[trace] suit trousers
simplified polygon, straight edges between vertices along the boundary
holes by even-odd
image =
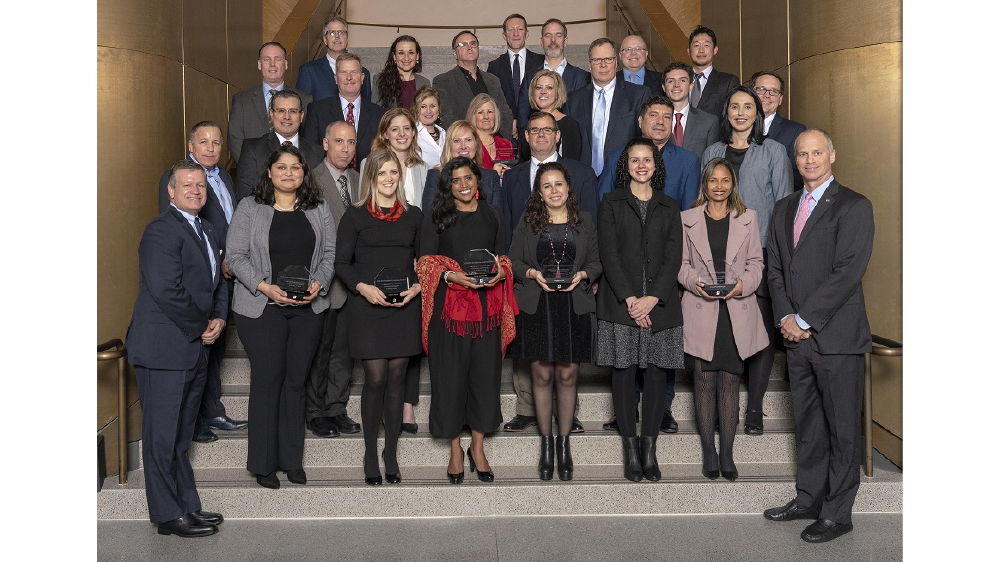
[[[202,508],[188,454],[205,383],[207,370],[208,349],[203,347],[196,366],[192,370],[178,371],[153,369],[135,365],[135,372],[143,418],[142,429],[142,451],[145,488],[150,520],[154,523],[161,523],[177,519]]]
[[[311,420],[321,417],[332,417],[346,413],[346,408],[350,395],[350,388],[355,362],[350,356],[347,313],[352,299],[348,298],[340,309],[331,308],[322,314],[323,320],[321,339],[313,361],[306,387],[306,420]]]
[[[222,389],[221,378],[221,364],[225,354],[228,326],[228,318],[226,326],[216,341],[209,349],[207,376],[197,421],[198,426],[204,425],[207,418],[225,417],[226,413],[225,405],[221,402]],[[227,310],[231,310],[235,279],[227,279],[228,293],[228,305]]]
[[[518,359],[513,360],[513,373],[512,380],[513,386],[516,396],[515,414],[531,417],[535,417],[535,413],[534,400],[532,386],[532,378],[529,361]],[[574,417],[578,417],[579,407],[580,404],[579,393],[577,394]],[[555,401],[556,397],[554,392],[553,400]],[[558,411],[555,408],[553,412]]]
[[[756,424],[763,424],[763,402],[769,383],[776,350],[776,338],[780,336],[780,330],[776,328],[775,320],[773,316],[772,301],[769,295],[763,297],[759,292],[756,297],[768,337],[767,347],[745,359],[744,365],[747,376],[748,399],[746,408],[745,421]]]
[[[796,500],[799,505],[808,509],[819,509],[819,517],[841,523],[851,522],[851,513],[860,482],[860,472],[863,444],[861,416],[863,396],[864,362],[863,355],[825,355],[818,352],[814,340],[807,339],[794,346],[787,346],[789,378],[794,410],[797,455]]]
[[[237,315],[237,321],[251,367],[247,469],[254,474],[266,475],[278,469],[288,471],[302,468],[304,446],[305,400],[305,383],[321,337],[323,316],[313,312],[309,306],[282,306],[268,304],[258,319]]]

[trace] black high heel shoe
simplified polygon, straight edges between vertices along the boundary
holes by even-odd
[[[738,470],[733,470],[732,472],[723,470],[721,472],[722,477],[730,481],[735,481],[739,475]]]
[[[447,475],[451,484],[455,485],[456,484],[461,484],[463,480],[465,475],[464,471],[456,474],[449,473],[451,472],[446,472]]]
[[[476,473],[480,481],[487,482],[493,482],[495,478],[493,471],[478,471],[471,451],[471,447],[467,449],[468,456],[470,463],[470,471]]]
[[[280,489],[280,481],[273,470],[270,474],[264,475],[256,474],[256,480],[259,485],[266,488],[273,489]]]
[[[393,473],[389,473],[386,469],[385,477],[386,481],[390,484],[397,484],[401,482],[401,475],[398,471],[398,462],[397,465],[397,472]],[[381,454],[383,460],[383,464],[385,461],[385,452],[384,448]]]
[[[702,474],[707,478],[711,480],[715,480],[719,478],[720,474],[720,470],[718,469],[711,470],[703,469]]]
[[[556,454],[559,478],[563,481],[568,481],[573,479],[573,462],[570,450],[569,439],[569,435],[564,436],[558,436],[555,440]]]
[[[380,474],[379,476],[371,477],[365,476],[365,484],[372,486],[380,486],[382,483],[382,477]]]

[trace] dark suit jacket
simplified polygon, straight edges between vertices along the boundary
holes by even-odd
[[[502,180],[503,202],[501,209],[503,213],[507,235],[506,244],[508,248],[511,244],[513,233],[524,212],[533,187],[530,183],[530,168],[531,164],[530,159],[505,172]],[[591,167],[576,160],[559,155],[556,161],[565,166],[570,174],[573,192],[580,204],[581,211],[588,213],[592,221],[596,216],[599,202],[596,177]]]
[[[516,90],[520,95],[521,84],[514,85],[510,60],[508,51],[506,49],[502,54],[488,64],[487,71],[499,78],[502,91],[507,104],[513,116],[517,116],[519,112],[514,95]],[[545,59],[543,55],[525,49],[525,70],[522,76],[522,83],[525,81],[529,82],[536,72],[542,68]]]
[[[317,101],[338,95],[339,91],[333,72],[325,53],[320,58],[302,64],[299,69],[296,81],[295,88],[309,93],[313,100]],[[368,68],[361,67],[364,77],[360,96],[366,100],[371,101],[372,90],[371,77]]]
[[[663,83],[663,77],[662,73],[646,68],[643,80],[642,85],[648,88],[653,96],[659,95],[663,95],[662,85]],[[625,81],[623,69],[619,68],[617,75],[618,80],[621,82]]]
[[[800,190],[803,186],[803,181],[795,163],[794,144],[799,134],[806,130],[806,126],[796,121],[785,119],[776,113],[765,138],[773,139],[786,147],[790,164],[793,171],[793,187]]]
[[[450,70],[436,76],[433,80],[433,87],[438,90],[441,96],[441,112],[442,128],[447,129],[454,122],[465,118],[469,105],[474,97],[472,90],[460,68],[456,66]],[[506,139],[511,139],[513,115],[509,107],[503,102],[506,98],[501,86],[499,78],[492,74],[484,71],[480,68],[477,72],[477,77],[485,83],[489,94],[497,102],[500,115],[500,127],[498,133]]]
[[[222,247],[218,234],[210,222],[203,219],[202,227],[216,257],[214,281],[207,251],[195,231],[179,211],[171,207],[152,220],[146,228],[139,244],[139,289],[126,339],[130,363],[152,369],[171,370],[189,370],[195,367],[203,348],[201,336],[212,318],[226,319],[228,315],[228,290],[221,271]]]
[[[229,224],[226,220],[222,205],[211,186],[208,186],[208,195],[206,204],[199,213],[199,217],[204,221],[212,223],[219,237],[220,247],[224,252]],[[168,190],[169,175],[170,171],[166,170],[160,178],[159,191],[159,209],[162,213],[171,208]],[[229,173],[220,167],[219,175],[230,196],[234,213],[238,200],[232,177]]]
[[[624,147],[627,142],[640,134],[637,122],[639,110],[644,100],[650,96],[649,88],[620,81],[616,81],[611,101],[608,122],[605,129],[604,158],[616,149]],[[570,95],[566,105],[566,112],[577,120],[580,125],[582,140],[581,156],[588,162],[592,150],[593,108],[595,87],[592,83]]]
[[[720,122],[718,118],[696,108],[690,107],[681,147],[697,155],[700,161],[706,147],[720,140]]]
[[[486,200],[499,211],[502,207],[502,198],[501,183],[499,175],[496,171],[486,168],[481,168],[482,176],[481,187]],[[432,214],[432,210],[431,206],[434,195],[438,190],[441,170],[438,168],[430,168],[427,173],[425,184],[421,200],[421,209],[424,215],[428,216]],[[503,225],[502,218],[500,223]]]
[[[234,160],[238,163],[240,157],[242,145],[246,140],[260,137],[270,130],[270,120],[264,99],[263,88],[259,83],[256,87],[236,93],[233,97],[229,119],[228,136],[229,150]],[[302,99],[302,108],[304,109],[313,101],[313,97],[308,93],[304,91],[288,88],[297,92]]]
[[[564,69],[562,76],[566,89],[567,95],[586,86],[591,83],[590,73],[578,67],[574,66],[567,61],[567,65]],[[534,76],[534,73],[526,74],[526,78],[522,82],[519,106],[516,115],[519,123],[526,123],[532,111],[529,101],[530,98],[528,90],[531,80]],[[565,113],[565,106],[559,109]]]
[[[336,225],[339,225],[346,209],[339,187],[329,171],[325,162],[322,162],[312,169],[314,180],[323,192],[323,198],[328,203]],[[330,300],[330,308],[341,309],[347,298],[349,291],[340,277],[335,275],[328,293]],[[358,172],[348,168],[347,172],[352,201],[358,201],[360,194],[360,178]]]
[[[266,163],[273,151],[277,149],[281,144],[274,132],[269,132],[258,138],[250,139],[244,144],[243,153],[238,171],[238,179],[239,183],[238,198],[240,200],[249,195],[260,179],[265,170]],[[326,155],[322,148],[306,139],[300,130],[299,139],[299,148],[306,160],[307,165],[312,168],[322,162]]]
[[[332,122],[345,119],[340,97],[338,96],[315,101],[308,108],[301,132],[306,139],[321,146],[327,126]],[[371,152],[371,144],[378,133],[378,126],[385,109],[359,96],[355,108],[360,103],[360,115],[356,115],[357,123],[357,138],[356,163],[359,164]]]
[[[722,111],[726,98],[731,90],[739,85],[739,79],[734,75],[723,72],[714,67],[708,78],[700,99],[697,108],[710,114],[721,120],[722,118]]]
[[[698,156],[691,152],[675,145],[671,142],[667,142],[661,151],[661,157],[665,165],[666,179],[663,193],[673,198],[679,203],[682,210],[690,209],[698,193],[701,171]],[[618,161],[625,147],[621,147],[608,155],[601,175],[598,181],[598,198],[602,199],[605,195],[613,190]]]
[[[799,314],[811,327],[811,338],[798,343],[785,340],[786,347],[794,347],[811,340],[820,354],[860,354],[871,351],[871,334],[866,312],[862,282],[872,251],[874,235],[873,204],[866,198],[833,180],[804,226],[797,247],[793,245],[793,229],[802,190],[798,190],[776,203],[767,243],[767,273],[775,321],[789,314]]]

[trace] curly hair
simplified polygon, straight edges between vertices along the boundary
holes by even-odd
[[[650,181],[652,189],[658,191],[664,191],[666,176],[665,166],[661,155],[651,140],[644,137],[635,137],[627,143],[620,156],[617,161],[614,188],[629,189],[632,179],[629,172],[628,162],[632,148],[639,146],[645,146],[651,149],[654,156],[654,171]]]
[[[402,83],[394,57],[398,43],[410,42],[415,44],[417,59],[416,64],[413,69],[414,74],[422,71],[422,60],[420,43],[411,35],[402,35],[395,39],[389,50],[386,62],[381,72],[377,86],[378,96],[383,106],[387,109],[402,106]]]
[[[251,193],[256,203],[270,206],[275,203],[274,186],[268,172],[275,163],[285,154],[291,154],[297,158],[303,169],[303,180],[296,193],[299,208],[306,210],[312,209],[319,205],[323,200],[321,189],[315,184],[308,165],[299,149],[291,145],[282,145],[273,151],[267,161],[263,172],[258,182]]]
[[[372,150],[383,149],[393,150],[392,144],[385,137],[388,135],[392,120],[401,116],[406,118],[411,128],[412,136],[410,144],[406,150],[406,154],[403,165],[407,167],[411,167],[422,161],[419,153],[416,139],[417,129],[417,125],[410,111],[400,107],[396,107],[386,111],[383,115],[379,123],[377,136],[372,140]]]
[[[455,157],[448,161],[442,168],[437,189],[434,194],[431,205],[432,221],[436,224],[438,233],[454,225],[458,216],[458,212],[454,202],[454,197],[452,191],[452,176],[454,171],[464,167],[468,167],[477,179],[477,191],[476,198],[485,202],[485,194],[482,189],[482,171],[475,161],[466,157]]]
[[[745,212],[747,208],[739,196],[738,183],[737,175],[734,168],[730,162],[720,156],[709,161],[705,166],[701,175],[699,192],[691,208],[699,207],[711,200],[708,194],[708,182],[717,167],[722,166],[727,170],[731,178],[732,191],[726,201],[726,208],[727,212],[736,211],[736,216],[740,216]]]
[[[575,230],[580,223],[580,208],[579,203],[573,191],[571,179],[569,171],[564,165],[557,162],[549,162],[540,165],[537,170],[532,190],[527,202],[524,217],[526,223],[531,226],[533,233],[538,234],[544,231],[551,222],[548,209],[541,195],[541,179],[544,174],[550,172],[558,172],[562,174],[567,188],[567,200],[566,204],[567,214],[567,221],[570,227]]]
[[[729,120],[728,109],[733,96],[737,93],[741,92],[749,95],[754,101],[756,112],[754,123],[747,141],[760,145],[762,145],[765,139],[763,130],[764,111],[760,100],[756,93],[748,86],[739,85],[731,90],[728,94],[724,105],[721,111],[720,132],[720,140],[725,144],[732,144],[733,127]]]

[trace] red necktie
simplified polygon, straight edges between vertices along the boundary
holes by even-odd
[[[674,143],[679,147],[683,147],[683,141],[684,133],[681,121],[683,114],[678,112],[674,114],[675,118],[675,124],[673,130]]]
[[[346,122],[354,126],[355,124],[355,120],[353,111],[354,105],[353,103],[348,103],[347,108]],[[357,154],[355,153],[350,164],[353,169],[357,169]]]

